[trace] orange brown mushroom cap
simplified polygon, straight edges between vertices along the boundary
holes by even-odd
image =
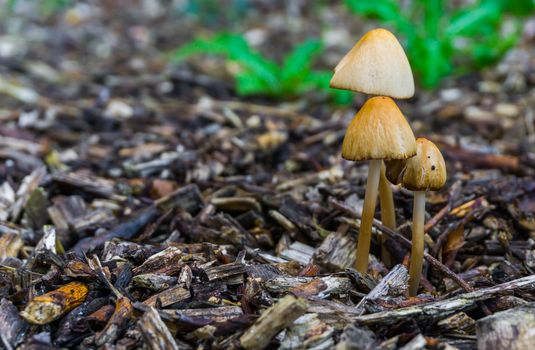
[[[446,183],[446,167],[444,159],[440,151],[434,143],[424,138],[419,138],[416,140],[417,146],[417,152],[415,156],[405,161],[392,161],[387,164],[386,176],[392,183],[397,184],[401,183],[402,186],[410,190],[415,191],[438,190]]]
[[[348,128],[343,141],[342,150],[342,158],[353,161],[364,160],[376,160],[405,159],[416,155],[416,141],[412,131],[407,121],[396,104],[391,98],[383,96],[375,96],[366,101],[366,102],[355,116]]]
[[[392,33],[385,29],[380,28],[368,31],[342,59],[334,69],[334,74],[330,82],[331,88],[350,90],[367,94],[388,96],[401,99],[413,97],[415,91],[413,74],[407,57],[400,43]]]

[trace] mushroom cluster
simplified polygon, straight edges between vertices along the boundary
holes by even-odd
[[[423,138],[416,140],[409,124],[392,98],[405,99],[414,96],[414,80],[409,62],[401,45],[392,33],[384,29],[374,29],[364,35],[336,66],[330,84],[332,88],[349,90],[375,96],[369,98],[355,116],[348,127],[342,144],[342,158],[354,161],[369,160],[368,176],[359,232],[355,265],[355,269],[363,274],[367,271],[373,221],[378,193],[380,198],[381,218],[384,225],[392,229],[396,229],[395,211],[391,183],[402,186],[414,192],[413,244],[411,253],[409,289],[411,295],[415,295],[418,288],[422,268],[424,246],[423,233],[425,206],[425,191],[438,189],[444,185],[446,177],[445,163],[437,147],[430,141]],[[381,253],[383,261],[388,267],[391,263],[391,257],[382,241]]]

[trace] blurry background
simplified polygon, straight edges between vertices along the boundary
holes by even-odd
[[[519,154],[531,149],[534,135],[533,116],[535,73],[535,6],[533,0],[399,1],[390,0],[290,1],[256,0],[178,0],[172,1],[124,0],[81,1],[59,0],[2,0],[0,4],[0,108],[24,105],[26,109],[40,101],[42,107],[92,96],[105,106],[111,95],[136,99],[156,95],[194,103],[204,96],[225,100],[236,99],[265,104],[282,103],[285,110],[307,112],[320,119],[346,125],[366,96],[327,88],[332,68],[366,31],[379,26],[388,28],[398,36],[408,54],[418,85],[416,98],[400,103],[410,118],[417,135],[439,133],[446,143],[458,144],[485,152]],[[131,103],[115,105],[119,113],[130,113]],[[47,118],[47,113],[39,113],[38,118]],[[151,110],[150,102],[142,105]]]

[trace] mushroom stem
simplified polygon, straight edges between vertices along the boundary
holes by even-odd
[[[381,220],[383,225],[393,230],[397,229],[396,228],[396,222],[394,204],[392,190],[390,184],[385,175],[385,166],[384,162],[381,162],[381,172],[379,186],[379,191],[381,214]],[[392,259],[390,254],[386,247],[385,243],[386,239],[383,235],[380,236],[381,248],[381,257],[384,264],[389,268],[392,264]]]
[[[382,160],[371,160],[369,165],[368,176],[365,195],[357,247],[357,257],[355,263],[355,269],[361,273],[366,273],[368,265],[368,257],[370,248],[372,225],[374,217],[379,183],[381,166]]]
[[[425,191],[415,191],[414,193],[412,233],[412,244],[409,274],[409,295],[414,296],[417,294],[423,265],[424,245],[424,232],[425,210]]]

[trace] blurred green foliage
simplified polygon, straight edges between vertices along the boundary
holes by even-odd
[[[241,18],[246,15],[251,8],[250,0],[186,0],[180,7],[180,11],[182,11],[188,15],[194,17],[205,26],[211,28],[220,27],[239,20]]]
[[[238,95],[261,95],[281,99],[286,99],[299,96],[309,91],[320,89],[329,93],[335,103],[344,104],[350,103],[353,98],[351,92],[329,89],[329,82],[333,72],[313,70],[312,65],[314,58],[323,50],[320,42],[316,40],[307,40],[288,53],[281,64],[267,58],[260,53],[252,49],[242,35],[225,33],[216,35],[208,39],[198,38],[176,50],[172,55],[172,59],[176,62],[180,62],[189,57],[201,54],[223,55],[231,62],[236,64],[241,68],[234,75]]]
[[[57,12],[62,10],[71,5],[72,0],[40,0],[35,2],[40,15],[44,17],[47,17]],[[14,11],[15,7],[20,0],[7,0],[7,5],[8,9],[12,12]]]
[[[529,15],[535,9],[534,0],[480,0],[471,5],[453,8],[448,1],[438,0],[412,0],[407,7],[402,8],[398,0],[345,0],[345,3],[354,13],[379,20],[383,24],[393,27],[396,34],[402,36],[406,41],[406,50],[413,68],[424,87],[436,87],[443,78],[455,72],[461,72],[493,63],[517,42],[520,34],[520,23],[516,21],[514,30],[506,35],[503,34],[504,16],[508,14],[519,16]]]

